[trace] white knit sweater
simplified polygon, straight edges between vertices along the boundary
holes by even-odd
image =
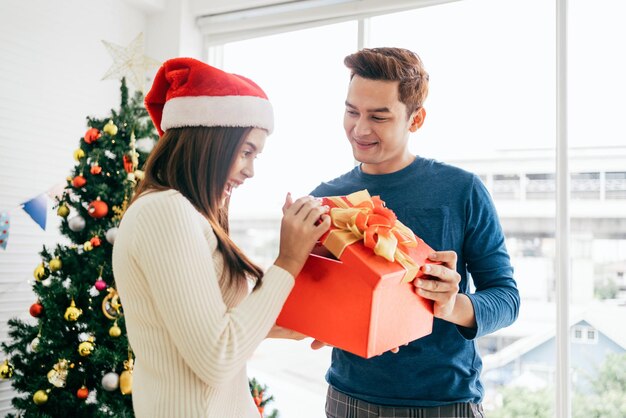
[[[261,288],[248,295],[248,287],[244,284],[232,289],[222,277],[223,257],[217,249],[217,239],[208,221],[176,190],[148,193],[137,199],[126,212],[120,225],[113,251],[113,270],[125,317],[129,340],[136,356],[132,397],[135,414],[138,418],[169,418],[206,417],[225,418],[260,417],[249,392],[246,370],[246,361],[269,332],[294,284],[293,275],[274,265],[266,272]]]

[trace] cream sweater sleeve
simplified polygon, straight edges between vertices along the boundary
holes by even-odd
[[[229,310],[223,300],[220,290],[215,265],[211,256],[211,249],[204,231],[209,231],[208,238],[217,241],[208,223],[182,195],[176,194],[154,200],[140,207],[135,217],[136,227],[131,246],[135,262],[144,273],[155,305],[159,307],[165,326],[181,355],[192,370],[209,385],[218,385],[229,380],[240,371],[261,341],[266,337],[294,284],[294,278],[290,273],[274,265],[266,273],[261,288],[251,293],[237,306]]]

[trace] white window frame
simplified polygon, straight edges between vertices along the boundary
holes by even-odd
[[[202,16],[197,19],[197,24],[203,36],[207,62],[217,65],[221,64],[221,46],[225,43],[312,27],[353,20],[358,20],[358,49],[368,46],[369,17],[406,10],[438,5],[460,0],[388,0],[384,2],[377,0],[301,0],[296,2],[278,4],[241,11]],[[556,135],[555,139],[556,159],[556,229],[555,238],[557,250],[555,256],[556,274],[556,418],[571,418],[570,327],[570,252],[569,243],[570,239],[568,137],[567,82],[568,0],[554,0],[556,11]]]

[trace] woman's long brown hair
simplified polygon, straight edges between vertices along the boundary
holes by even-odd
[[[136,189],[133,201],[143,192],[157,191],[175,189],[188,199],[198,211],[206,217],[213,229],[218,241],[218,248],[224,256],[224,273],[228,273],[230,286],[239,281],[246,281],[246,277],[256,278],[255,290],[261,285],[263,273],[262,269],[252,262],[236,245],[229,237],[228,200],[221,206],[223,192],[227,182],[230,169],[235,160],[237,152],[252,128],[210,127],[187,127],[183,128],[168,129],[159,140],[149,156],[144,167],[145,176]]]

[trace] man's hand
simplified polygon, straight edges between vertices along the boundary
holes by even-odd
[[[313,350],[317,350],[325,346],[331,346],[319,340],[316,339],[312,341],[310,345]],[[393,353],[398,353],[400,348],[401,347],[396,347],[389,350],[389,351]],[[408,345],[408,343],[403,345]]]
[[[429,260],[441,262],[441,264],[426,264],[420,269],[427,277],[416,278],[413,282],[417,293],[423,297],[434,301],[434,316],[443,319],[448,319],[453,313],[459,289],[459,285],[461,277],[456,270],[457,254],[453,251],[440,251],[434,253],[429,256]]]

